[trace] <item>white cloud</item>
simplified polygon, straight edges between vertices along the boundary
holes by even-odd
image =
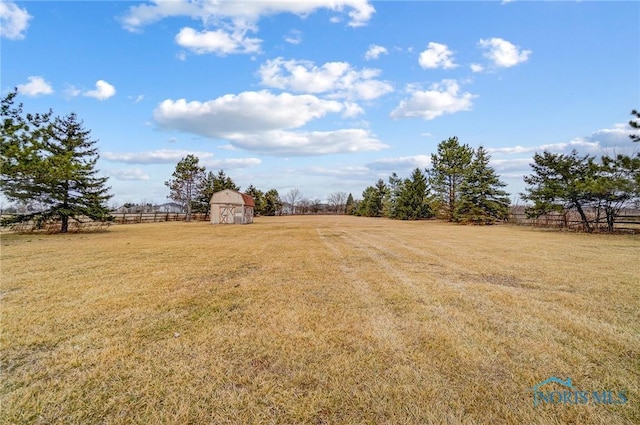
[[[482,64],[472,63],[470,66],[471,71],[475,73],[482,72],[484,71],[484,66],[480,65]]]
[[[107,173],[115,178],[115,179],[125,181],[145,181],[150,179],[149,175],[139,168],[129,168],[127,169],[116,169],[108,170]]]
[[[374,161],[366,165],[370,169],[379,170],[400,171],[413,170],[411,169],[420,168],[422,169],[427,168],[431,165],[431,158],[427,155],[416,155],[414,156],[407,156],[391,158],[385,158]]]
[[[275,95],[267,91],[245,92],[236,95],[229,94],[206,102],[193,101],[188,102],[184,99],[163,101],[154,111],[154,117],[160,128],[184,131],[208,137],[224,138],[237,133],[249,133],[288,128],[296,128],[304,125],[311,120],[322,117],[329,113],[341,113],[345,108],[342,103],[330,100],[324,100],[312,95],[293,95],[286,93]]]
[[[488,148],[487,153],[516,154],[533,154],[533,153],[546,151],[553,152],[568,152],[574,149],[585,149],[591,151],[599,149],[599,143],[587,141],[581,138],[577,138],[568,142],[555,143],[532,146],[521,146],[519,145],[511,147],[495,148]]]
[[[358,104],[349,102],[345,102],[344,104],[345,108],[343,113],[342,115],[347,118],[352,118],[356,116],[360,115],[364,113],[364,110]]]
[[[261,160],[257,158],[229,158],[227,159],[216,159],[201,161],[201,165],[209,168],[236,169],[246,168],[254,166],[261,164]]]
[[[427,49],[420,53],[419,62],[422,68],[429,69],[437,68],[448,69],[454,68],[457,66],[452,59],[453,53],[446,45],[433,42],[429,42]]]
[[[500,68],[505,68],[514,66],[527,61],[532,52],[531,50],[523,50],[506,40],[499,38],[492,38],[490,39],[481,39],[478,44],[481,48],[485,50],[484,56],[492,61],[493,65]]]
[[[241,53],[252,53],[260,51],[260,40],[246,37],[246,31],[257,31],[257,23],[262,17],[285,13],[291,13],[300,16],[306,16],[320,9],[328,9],[340,14],[346,13],[349,18],[348,25],[354,27],[365,25],[376,11],[367,0],[316,0],[294,1],[268,0],[247,2],[227,1],[174,0],[170,1],[154,0],[149,3],[130,7],[127,13],[121,20],[124,27],[131,31],[140,31],[142,27],[169,17],[188,17],[201,21],[204,28],[199,32],[190,28],[183,28],[176,37],[177,43],[198,53],[214,53],[218,54]],[[296,38],[288,38],[295,42]]]
[[[43,79],[42,77],[38,76],[30,76],[28,78],[29,82],[25,84],[21,84],[17,85],[19,93],[24,94],[28,96],[35,96],[43,94],[52,94],[54,91],[50,84]]]
[[[520,158],[498,159],[490,158],[490,164],[500,175],[504,175],[505,173],[509,173],[512,175],[522,176],[528,173],[530,169],[530,165],[533,161],[532,157],[525,158]]]
[[[227,1],[206,1],[176,0],[170,1],[154,0],[147,4],[132,6],[122,20],[124,27],[131,31],[135,31],[144,26],[168,17],[184,16],[199,19],[206,23],[227,19],[239,23],[254,23],[264,16],[270,16],[283,13],[290,13],[302,16],[308,15],[319,9],[327,9],[340,13],[348,10],[347,14],[350,18],[349,25],[354,27],[361,26],[367,23],[376,11],[367,0],[316,0],[294,1],[268,0],[249,2]]]
[[[305,173],[322,176],[326,176],[351,179],[355,177],[366,176],[370,174],[370,169],[366,167],[362,166],[348,166],[333,168],[329,168],[318,166],[312,166],[305,169]]]
[[[369,46],[369,48],[365,54],[365,59],[368,60],[372,60],[377,59],[383,54],[388,54],[388,50],[385,47],[373,44]]]
[[[134,96],[130,95],[126,97],[130,100],[135,104],[140,103],[143,99],[144,101],[144,95],[142,94],[138,94],[140,95]]]
[[[544,144],[533,146],[518,146],[487,149],[489,153],[514,154],[531,154],[545,151],[561,153],[568,153],[574,149],[584,153],[592,154],[596,156],[611,152],[623,153],[629,150],[633,151],[636,146],[630,141],[629,134],[640,134],[640,130],[633,130],[627,126],[619,126],[614,128],[597,130],[588,136],[577,137],[567,142],[563,142]]]
[[[377,151],[387,147],[373,136],[368,130],[360,129],[341,129],[332,131],[314,131],[306,132],[300,131],[296,132],[290,131],[274,130],[256,134],[237,134],[229,137],[231,144],[236,147],[247,150],[260,153],[281,156],[307,156],[343,153],[352,153],[368,151]]]
[[[288,60],[277,58],[268,61],[261,66],[258,72],[262,84],[269,87],[305,93],[323,93],[332,98],[344,98],[354,100],[371,100],[393,91],[393,87],[389,83],[375,79],[380,75],[380,70],[367,68],[360,70],[354,69],[348,62],[329,62],[319,67],[310,61]]]
[[[266,90],[258,92],[244,92],[237,95],[227,95],[205,102],[178,100],[165,100],[154,111],[155,121],[160,128],[166,130],[178,130],[207,137],[228,140],[233,147],[252,151],[277,155],[318,155],[332,153],[378,150],[386,147],[367,131],[360,129],[340,129],[332,131],[289,131],[303,126],[315,119],[321,118],[331,113],[341,113],[347,117],[360,112],[359,107],[354,104],[322,99],[312,95],[295,95],[284,93],[276,95]]]
[[[103,80],[98,80],[95,85],[97,89],[93,90],[86,91],[82,94],[87,97],[91,97],[100,100],[105,100],[115,95],[116,91],[115,87],[107,82]]]
[[[0,36],[3,37],[14,40],[24,39],[25,35],[24,33],[27,29],[29,25],[29,21],[32,17],[27,10],[19,7],[14,3],[9,1],[0,1]]]
[[[639,136],[640,136],[640,129],[633,129],[627,124],[619,124],[613,127],[615,128],[597,130],[589,136],[585,138],[586,141],[598,143],[603,149],[614,148],[626,149],[638,147],[638,144],[633,144],[629,136],[633,134]]]
[[[123,153],[105,152],[101,154],[101,158],[113,162],[117,162],[133,164],[157,164],[176,163],[186,156],[190,154],[196,155],[201,160],[213,157],[213,154],[209,152],[197,152],[184,150],[164,149],[159,149],[161,150],[127,153]]]
[[[292,29],[284,38],[284,39],[287,43],[297,45],[301,43],[302,41],[302,33],[298,30]]]
[[[65,95],[69,97],[74,97],[79,96],[82,94],[82,90],[81,90],[75,86],[70,84],[67,84],[67,86],[65,90]]]
[[[454,80],[443,80],[442,82],[431,86],[430,90],[423,91],[411,86],[408,89],[412,97],[401,101],[398,107],[391,112],[390,117],[394,119],[415,117],[419,117],[427,120],[431,120],[444,114],[452,114],[457,112],[470,110],[472,106],[472,99],[478,96],[467,92],[461,94],[459,84]]]
[[[189,27],[186,27],[181,29],[175,38],[177,44],[198,54],[214,53],[221,55],[236,53],[256,53],[260,51],[260,46],[261,40],[256,38],[251,38],[246,36],[246,30],[237,30],[230,32],[220,29],[213,31],[203,31],[199,32]]]

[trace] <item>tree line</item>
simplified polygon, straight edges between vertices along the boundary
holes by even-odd
[[[227,189],[240,191],[240,186],[236,185],[234,181],[221,170],[216,174],[211,171],[207,172],[205,167],[199,165],[199,158],[195,155],[189,154],[178,162],[171,178],[164,183],[169,189],[169,198],[180,204],[186,212],[186,220],[190,222],[192,213],[208,213],[210,208],[210,201],[214,193]],[[255,205],[254,214],[259,215],[275,215],[281,208],[280,197],[277,190],[273,189],[263,192],[250,184],[244,192],[253,197]]]
[[[416,167],[408,178],[403,179],[393,172],[386,182],[380,178],[376,184],[365,189],[360,200],[355,201],[353,213],[360,216],[379,217],[383,216],[395,219],[412,220],[440,217],[450,221],[483,224],[488,224],[507,219],[510,202],[508,193],[503,190],[506,185],[501,181],[493,168],[489,166],[490,156],[482,146],[476,149],[460,143],[457,137],[452,137],[439,143],[436,153],[431,155],[432,168],[422,170]]]
[[[106,203],[112,196],[105,177],[99,177],[96,163],[99,157],[97,143],[74,113],[54,117],[51,110],[42,114],[25,113],[21,104],[16,104],[17,89],[1,99],[0,185],[4,196],[13,202],[38,206],[2,220],[2,224],[30,221],[40,228],[44,222],[57,221],[61,223],[61,232],[68,232],[69,220],[107,220],[111,218]],[[385,181],[381,179],[364,190],[360,200],[344,192],[332,193],[328,199],[332,212],[364,216],[411,220],[439,217],[454,222],[488,224],[507,219],[510,204],[509,195],[504,189],[505,185],[490,165],[490,156],[482,146],[475,149],[460,143],[456,136],[440,142],[435,153],[431,154],[431,169],[415,168],[408,178],[400,178],[395,172]],[[530,218],[552,213],[568,214],[575,211],[585,231],[593,231],[604,223],[607,230],[612,231],[616,218],[626,208],[640,201],[640,153],[595,156],[578,154],[575,150],[568,154],[556,154],[546,151],[534,154],[530,175],[524,176],[525,192],[520,195],[527,203],[525,212]],[[170,179],[165,182],[169,190],[169,198],[181,204],[190,218],[191,212],[208,212],[210,199],[215,192],[225,189],[241,190],[221,169],[217,174],[206,170],[195,155],[188,155],[179,161]],[[286,207],[289,213],[320,211],[320,201],[304,198],[298,188],[291,189],[282,199],[275,188],[263,192],[250,184],[244,192],[254,197],[256,215],[277,215]],[[640,129],[640,113],[634,109],[629,124],[633,129]],[[640,134],[631,133],[631,142],[640,142]]]
[[[438,217],[454,222],[488,224],[507,219],[510,205],[509,194],[502,189],[506,186],[489,164],[490,156],[482,146],[475,150],[452,137],[438,144],[437,152],[431,155],[432,168],[423,170],[416,168],[408,178],[401,179],[393,172],[386,182],[381,179],[364,190],[361,200],[356,200],[350,210],[354,215],[410,220]],[[596,156],[580,154],[575,150],[568,154],[559,154],[546,151],[534,155],[530,174],[523,177],[526,187],[519,197],[528,202],[525,211],[528,218],[538,218],[550,213],[558,213],[565,217],[572,212],[577,213],[582,227],[587,233],[602,228],[612,233],[616,219],[624,209],[640,203],[640,151],[630,155],[621,154]],[[629,124],[634,129],[640,129],[640,113],[634,109]],[[640,142],[640,135],[631,133],[630,138],[633,142]]]

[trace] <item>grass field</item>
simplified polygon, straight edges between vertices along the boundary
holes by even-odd
[[[572,234],[509,226],[472,227],[433,222],[408,222],[337,216],[259,218],[250,226],[213,226],[206,223],[166,223],[113,226],[105,233],[66,235],[2,235],[0,423],[23,424],[256,424],[530,424],[638,424],[640,415],[640,236]],[[532,386],[552,376],[572,379],[575,391],[626,391],[627,404],[534,404]],[[566,389],[556,384],[547,384],[545,391]]]

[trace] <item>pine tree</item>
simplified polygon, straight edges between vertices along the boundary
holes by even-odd
[[[387,195],[388,188],[383,180],[379,179],[375,186],[368,186],[363,192],[363,199],[359,204],[355,214],[360,216],[375,217],[379,217],[383,215],[383,210],[384,200]]]
[[[404,180],[403,184],[399,188],[399,193],[397,197],[393,218],[405,220],[414,220],[428,218],[433,216],[429,203],[429,191],[427,179],[424,173],[417,167],[410,177]]]
[[[281,210],[282,204],[279,195],[278,191],[275,189],[271,189],[266,192],[264,197],[265,201],[264,211],[264,215],[269,216],[273,216],[277,214]]]
[[[430,174],[430,180],[431,186],[439,202],[439,206],[448,220],[453,220],[457,202],[459,198],[459,188],[466,177],[467,172],[472,160],[473,150],[467,145],[460,145],[457,137],[452,137],[447,140],[440,143],[437,148],[437,153],[431,155],[432,167]]]
[[[205,178],[205,167],[199,166],[199,159],[196,155],[189,154],[177,163],[175,171],[172,174],[173,179],[165,182],[165,184],[170,190],[169,198],[181,204],[186,210],[186,221],[191,221],[192,209],[193,203],[198,197],[201,192],[202,185]]]
[[[523,200],[532,201],[533,205],[526,210],[528,217],[538,217],[553,211],[564,212],[575,209],[580,216],[585,230],[592,231],[592,223],[588,220],[585,209],[595,198],[593,191],[592,183],[598,173],[598,168],[594,163],[594,157],[587,155],[580,157],[575,149],[569,154],[555,154],[545,151],[541,154],[535,153],[534,158],[534,163],[530,164],[532,168],[533,174],[524,177],[524,181],[527,185],[526,194],[522,194]]]
[[[465,180],[460,184],[460,197],[454,212],[454,220],[459,221],[466,221],[481,224],[490,224],[507,218],[509,205],[509,194],[501,189],[506,186],[498,177],[493,168],[489,166],[490,156],[481,145],[476,151]]]
[[[350,215],[354,214],[355,208],[355,202],[353,197],[351,193],[349,193],[345,204],[345,214]]]
[[[240,187],[236,185],[230,177],[225,174],[224,170],[219,170],[217,175],[210,171],[204,175],[196,191],[196,195],[192,203],[192,212],[207,213],[210,209],[210,201],[214,193],[225,189],[240,190]]]
[[[601,212],[604,212],[608,232],[613,232],[616,219],[622,211],[640,198],[640,156],[632,157],[625,155],[619,154],[615,157],[603,156],[600,163],[591,163],[596,171],[588,173],[589,179],[584,182],[593,200],[593,206],[596,212],[596,224],[600,221]]]
[[[640,129],[640,112],[634,109],[631,113],[634,118],[634,119],[629,121],[629,125],[634,129]],[[633,133],[628,136],[630,137],[632,141],[636,142],[640,142],[640,134],[636,133]]]
[[[388,179],[387,189],[386,195],[384,201],[384,209],[383,213],[385,217],[395,218],[397,214],[397,201],[400,195],[400,192],[403,186],[404,182],[394,171]]]
[[[210,209],[210,203],[212,196],[215,192],[216,175],[210,171],[205,174],[197,190],[196,199],[192,203],[192,211],[196,213],[208,213]]]
[[[3,192],[9,200],[21,202],[37,202],[40,207],[38,211],[13,217],[4,223],[33,220],[38,228],[46,222],[54,220],[61,222],[60,233],[66,233],[69,228],[69,218],[81,222],[86,218],[103,221],[111,218],[105,203],[113,196],[108,194],[110,188],[105,186],[108,177],[97,177],[96,163],[99,157],[96,145],[97,141],[90,138],[90,130],[85,129],[74,113],[61,118],[50,119],[51,113],[22,116],[22,105],[12,106],[16,94],[15,90],[2,100],[2,115],[3,119],[1,152],[2,156],[1,182]]]
[[[265,209],[265,201],[263,192],[256,188],[251,184],[246,189],[245,193],[249,195],[253,198],[255,206],[254,211],[254,215],[264,215]]]
[[[240,190],[240,186],[237,186],[231,178],[225,174],[224,170],[220,169],[218,173],[214,180],[214,184],[213,187],[214,193],[223,190],[228,189],[238,191]]]
[[[51,112],[44,114],[24,114],[22,104],[14,105],[14,100],[18,92],[15,90],[2,99],[0,112],[2,120],[0,151],[1,168],[0,177],[1,188],[6,197],[10,200],[25,204],[37,201],[41,191],[42,179],[47,176],[44,167],[45,145],[49,135]],[[27,216],[22,219],[29,219]]]

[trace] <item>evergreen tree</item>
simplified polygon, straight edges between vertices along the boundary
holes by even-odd
[[[213,193],[223,190],[228,189],[238,191],[240,190],[240,186],[237,186],[230,177],[225,174],[224,170],[220,169],[218,173],[214,180],[213,187]]]
[[[634,118],[634,119],[629,121],[629,125],[634,129],[640,129],[640,112],[634,109],[631,113]],[[634,133],[636,134],[630,134],[629,136],[633,142],[640,142],[640,134]]]
[[[269,216],[273,216],[277,214],[281,210],[282,204],[279,195],[278,191],[275,189],[270,189],[265,193],[264,198],[264,215]]]
[[[8,199],[26,205],[37,201],[41,190],[41,185],[46,175],[46,171],[44,167],[45,148],[49,135],[51,112],[44,114],[24,114],[22,104],[14,105],[14,100],[18,92],[15,90],[2,99],[0,112],[2,120],[0,151],[1,168],[0,177],[1,189]]]
[[[225,174],[223,170],[220,170],[217,175],[210,171],[205,174],[196,191],[197,193],[192,204],[192,211],[199,213],[207,213],[210,209],[210,201],[214,193],[224,189],[239,190],[240,188],[234,183],[232,179]]]
[[[350,215],[354,214],[355,210],[355,202],[353,197],[351,193],[349,193],[345,204],[345,214]]]
[[[13,106],[16,90],[3,98],[1,110],[3,121],[1,131],[1,142],[2,165],[0,173],[3,193],[10,200],[26,203],[35,202],[40,205],[39,211],[16,215],[3,223],[34,220],[37,227],[41,227],[44,222],[52,220],[60,220],[61,226],[60,233],[68,232],[69,219],[81,221],[85,218],[96,220],[107,220],[111,218],[106,203],[113,196],[108,194],[110,188],[105,186],[108,177],[97,177],[98,171],[95,167],[99,157],[96,145],[97,141],[90,138],[90,131],[85,129],[74,113],[50,120],[51,113],[22,116],[22,105]]]
[[[591,164],[598,169],[595,173],[589,173],[593,178],[587,181],[588,188],[594,199],[594,207],[596,211],[596,223],[600,220],[601,212],[604,213],[608,232],[613,232],[615,221],[622,210],[640,197],[640,156],[633,157],[619,154],[614,158],[607,156],[601,157],[601,164]]]
[[[427,178],[425,174],[417,167],[412,173],[410,178],[405,179],[403,183],[399,188],[399,193],[397,197],[395,209],[392,218],[407,220],[414,220],[432,217],[433,214],[429,204],[429,194]]]
[[[459,221],[467,221],[480,224],[487,224],[506,219],[508,215],[509,201],[509,194],[501,189],[506,186],[498,177],[493,168],[489,166],[490,156],[481,145],[476,151],[467,176],[460,186],[460,198],[454,212],[454,220]]]
[[[216,193],[214,188],[216,179],[215,175],[212,171],[208,171],[204,176],[200,182],[198,188],[196,188],[196,193],[194,201],[192,201],[192,212],[199,213],[208,213],[210,209],[210,203],[213,193]]]
[[[256,215],[265,215],[265,198],[263,192],[256,188],[251,184],[250,184],[246,190],[245,193],[253,197],[255,206],[254,213]]]
[[[533,206],[527,208],[527,216],[538,217],[553,211],[563,212],[575,209],[580,216],[585,230],[592,231],[592,225],[586,215],[585,207],[595,199],[592,182],[597,178],[598,168],[594,162],[594,157],[587,155],[580,157],[575,149],[569,155],[561,154],[553,154],[546,151],[541,154],[535,153],[534,158],[534,163],[530,164],[534,173],[523,178],[527,185],[526,194],[522,194],[523,200],[533,201]]]
[[[441,209],[445,217],[451,221],[453,220],[457,202],[460,196],[459,191],[460,186],[465,179],[467,172],[472,160],[473,150],[467,145],[460,145],[457,137],[452,137],[447,140],[441,142],[437,148],[437,153],[431,155],[432,167],[430,174],[430,182],[438,203],[438,208]]]
[[[397,201],[404,184],[403,181],[394,171],[388,179],[387,192],[384,201],[384,216],[392,218],[395,218],[397,214]]]
[[[191,217],[193,204],[198,198],[202,191],[203,182],[205,179],[205,167],[199,166],[199,158],[193,154],[189,154],[178,162],[170,180],[164,183],[170,190],[169,198],[181,204],[186,211],[186,221],[191,221]]]
[[[375,186],[367,187],[363,192],[363,200],[359,203],[356,214],[360,216],[375,217],[379,217],[383,215],[383,210],[384,200],[387,195],[388,188],[382,179],[379,179]]]

